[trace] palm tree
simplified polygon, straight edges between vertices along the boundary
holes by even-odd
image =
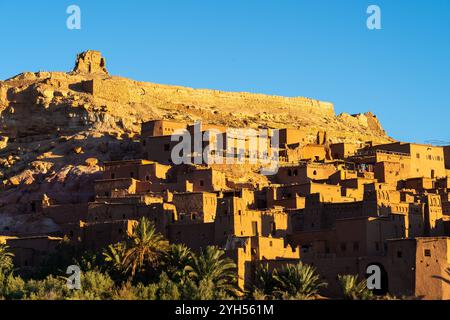
[[[319,276],[316,272],[315,268],[309,265],[306,265],[300,262],[294,265],[289,264],[281,269],[274,277],[277,282],[277,293],[285,297],[296,299],[309,299],[317,296],[320,288],[328,286],[326,282],[321,281]]]
[[[167,251],[168,243],[161,234],[157,233],[155,227],[147,218],[143,217],[136,226],[134,226],[133,230],[129,237],[128,245],[124,255],[124,263],[126,271],[131,271],[131,276],[134,277],[137,271],[143,272],[148,270],[146,268],[156,268],[159,264],[163,253]]]
[[[183,244],[172,244],[169,249],[163,256],[162,266],[171,280],[177,283],[183,283],[187,276],[188,275],[187,268],[192,262],[193,255],[190,249]]]
[[[339,275],[338,277],[341,288],[343,292],[344,299],[355,300],[364,300],[371,299],[373,296],[372,292],[368,289],[366,281],[359,281],[357,275],[342,275],[344,276]]]
[[[14,255],[8,251],[9,247],[7,245],[1,244],[0,245],[0,272],[3,272],[11,270],[13,267],[13,261],[12,259]]]
[[[102,254],[105,262],[109,271],[115,274],[122,274],[122,275],[126,273],[125,256],[126,251],[126,247],[125,243],[119,243],[112,245],[110,245],[103,250]]]
[[[258,267],[255,273],[254,290],[259,295],[263,295],[267,297],[272,295],[276,287],[277,282],[274,277],[277,275],[277,269],[270,271],[268,264],[263,264]]]
[[[236,265],[230,258],[224,257],[225,253],[224,251],[215,246],[210,246],[201,251],[200,255],[194,255],[190,264],[186,269],[190,277],[198,286],[202,283],[211,283],[217,291],[221,291],[236,295],[237,295],[239,290],[236,285],[237,280]]]

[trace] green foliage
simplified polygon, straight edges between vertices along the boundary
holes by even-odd
[[[95,271],[90,271],[81,274],[81,290],[73,290],[71,298],[77,300],[104,300],[111,299],[114,293],[115,286],[114,282],[108,274]]]
[[[256,288],[251,292],[250,293],[249,299],[256,300],[256,301],[269,300],[273,297],[271,296],[266,294],[262,291]]]
[[[343,298],[350,300],[365,300],[372,299],[373,295],[371,291],[367,288],[366,280],[359,281],[357,275],[339,275],[338,278],[342,290]]]
[[[61,300],[67,299],[82,300],[179,300],[205,300],[232,299],[243,296],[237,285],[237,268],[235,263],[225,255],[225,251],[215,246],[207,247],[197,255],[184,245],[178,244],[169,245],[162,235],[156,232],[154,225],[147,218],[142,218],[129,236],[126,242],[110,245],[97,253],[83,251],[72,245],[67,241],[63,241],[54,254],[49,255],[39,273],[35,273],[32,279],[23,278],[14,274],[12,256],[4,245],[0,247],[0,299]],[[308,299],[316,297],[320,288],[326,285],[320,278],[313,267],[300,263],[295,265],[288,265],[280,269],[270,270],[267,264],[259,267],[255,273],[254,289],[247,297],[259,300],[272,299]],[[69,265],[78,265],[81,270],[81,290],[70,290],[67,285],[66,270]],[[351,286],[350,278],[343,276],[348,297],[360,297],[365,292],[358,289],[358,285]]]
[[[236,266],[233,261],[225,256],[225,252],[216,247],[208,247],[198,256],[185,246],[176,244],[169,246],[167,241],[157,232],[153,224],[147,219],[143,217],[135,227],[127,242],[110,245],[99,253],[85,252],[71,245],[67,240],[62,242],[54,253],[48,256],[45,262],[33,279],[27,280],[12,274],[12,259],[5,246],[1,246],[2,271],[0,275],[0,299],[60,300],[64,299],[87,300],[113,299],[122,300],[159,300],[196,299],[200,300],[215,299],[230,299],[238,293],[236,282]],[[66,270],[69,265],[78,265],[81,270],[81,290],[71,290],[67,287]]]
[[[125,256],[127,248],[125,243],[116,243],[118,244],[110,245],[104,249],[102,253],[105,264],[106,271],[110,274],[113,279],[120,282],[125,280],[127,272],[126,267]]]
[[[11,300],[21,299],[25,298],[25,281],[20,277],[16,277],[10,272],[8,273],[0,273],[0,297]]]
[[[162,268],[167,274],[171,280],[177,283],[184,283],[188,276],[188,266],[192,264],[193,258],[193,254],[189,248],[182,244],[174,244],[170,246],[168,251],[164,253],[162,261]]]
[[[44,260],[39,269],[32,276],[36,278],[42,279],[51,274],[65,274],[67,267],[71,265],[79,265],[79,261],[87,258],[88,253],[72,245],[66,237],[57,247],[55,251],[48,255],[48,257]]]
[[[105,262],[102,253],[96,253],[89,251],[79,252],[78,257],[73,257],[73,263],[71,264],[79,266],[81,270],[90,271],[100,271],[98,272],[104,271],[105,267]]]
[[[12,270],[13,268],[13,261],[12,259],[14,255],[10,252],[8,251],[9,249],[8,245],[0,244],[0,273],[6,273]]]
[[[237,283],[236,270],[236,264],[229,258],[225,257],[225,252],[217,247],[211,246],[201,251],[200,255],[194,255],[190,264],[186,267],[186,271],[197,287],[207,287],[209,283],[214,289],[220,291],[233,295],[238,295],[239,291],[236,284]],[[202,283],[202,280],[208,284]]]
[[[273,295],[275,290],[277,286],[277,281],[275,277],[277,275],[277,271],[275,268],[272,272],[269,268],[268,264],[264,264],[259,266],[256,270],[255,275],[254,288],[253,297],[255,294],[258,299],[256,300],[263,300],[268,298]]]
[[[140,283],[133,287],[133,291],[138,301],[139,300],[156,300],[157,298],[157,294],[158,286],[154,284],[148,285],[146,286],[141,283]]]
[[[177,285],[177,284],[170,280],[166,273],[164,272],[163,272],[160,277],[160,281],[157,285],[157,296],[156,296],[158,300],[177,300],[181,299],[179,289]]]
[[[231,293],[223,289],[218,288],[211,280],[207,279],[200,280],[199,284],[189,278],[180,288],[181,294],[181,298],[184,300],[230,300],[236,298],[236,292],[232,291]]]
[[[320,276],[316,272],[314,267],[300,263],[294,264],[289,264],[279,269],[270,270],[267,264],[260,265],[256,271],[253,285],[253,289],[249,294],[249,298],[257,300],[284,299],[282,300],[303,300],[312,299],[317,297],[321,288],[326,287],[327,283],[320,280]]]
[[[159,266],[162,257],[168,247],[168,243],[161,234],[157,233],[155,227],[147,218],[143,217],[133,229],[133,231],[129,238],[125,252],[124,259],[124,270],[131,272],[131,276],[135,276],[138,271],[142,273],[147,273]]]
[[[34,300],[62,300],[69,296],[70,296],[71,292],[67,287],[65,280],[59,277],[57,278],[51,275],[42,280],[29,280],[25,283],[25,287],[24,289],[27,299]]]
[[[112,301],[113,300],[138,300],[138,298],[136,294],[136,291],[131,282],[126,282],[116,288],[113,292],[111,296]]]

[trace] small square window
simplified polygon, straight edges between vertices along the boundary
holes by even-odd
[[[425,249],[424,251],[424,255],[427,257],[431,257],[431,250],[429,249]]]

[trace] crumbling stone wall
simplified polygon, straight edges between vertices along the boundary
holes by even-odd
[[[100,52],[96,51],[89,50],[78,54],[75,67],[73,71],[77,73],[109,74],[106,68],[106,60],[102,57]]]

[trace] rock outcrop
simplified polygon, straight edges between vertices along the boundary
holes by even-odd
[[[75,67],[73,71],[76,73],[103,74],[108,74],[106,67],[106,61],[102,56],[100,52],[96,51],[89,50],[78,55],[77,58]]]

